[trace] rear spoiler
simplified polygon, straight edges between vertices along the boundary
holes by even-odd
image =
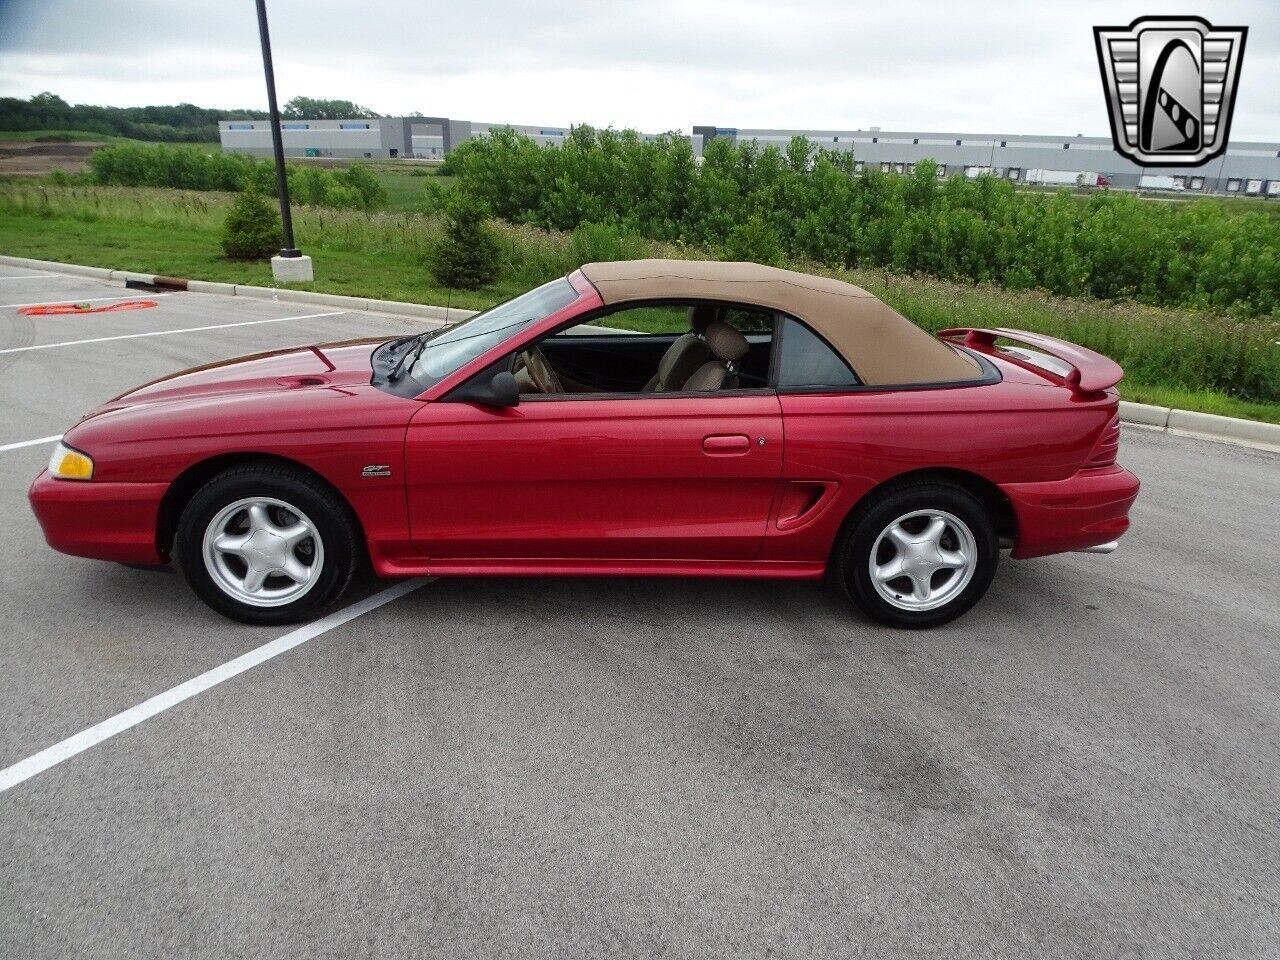
[[[1066,376],[1061,376],[1013,355],[1000,352],[1001,358],[1057,380],[1077,393],[1084,394],[1101,392],[1116,385],[1124,376],[1123,368],[1111,359],[1086,348],[1048,335],[1008,328],[985,329],[975,328],[951,328],[938,332],[938,337],[947,340],[958,341],[965,346],[984,353],[997,353],[995,343],[997,339],[1009,339],[1031,346],[1068,364],[1072,368]]]

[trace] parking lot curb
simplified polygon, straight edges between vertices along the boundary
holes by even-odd
[[[412,303],[315,292],[197,280],[184,280],[140,273],[19,257],[0,255],[0,264],[93,278],[122,283],[130,280],[174,286],[193,292],[335,307],[356,312],[380,312],[413,317],[439,323],[465,319],[474,315],[475,311]],[[1233,444],[1280,453],[1280,425],[1126,401],[1120,401],[1121,422],[1170,434]]]
[[[35,259],[0,255],[0,264],[11,266],[50,271],[105,280],[110,280],[112,271],[108,269],[40,260]]]
[[[1121,400],[1119,405],[1121,421],[1137,425],[1153,427],[1162,430],[1167,429],[1171,408],[1150,405]]]
[[[1172,434],[1223,441],[1265,450],[1280,452],[1280,425],[1191,411],[1171,409],[1167,431]]]

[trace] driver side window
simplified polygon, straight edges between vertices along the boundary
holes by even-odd
[[[774,316],[773,311],[712,302],[690,301],[641,302],[597,316],[587,322],[556,332],[515,356],[513,365],[522,398],[554,396],[564,399],[604,395],[670,395],[767,388],[773,343]]]

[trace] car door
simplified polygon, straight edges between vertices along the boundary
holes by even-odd
[[[782,461],[782,417],[776,392],[760,390],[700,394],[556,395],[524,399],[515,407],[497,408],[464,402],[431,401],[411,420],[406,437],[406,475],[414,548],[430,559],[601,560],[751,560],[760,551]]]

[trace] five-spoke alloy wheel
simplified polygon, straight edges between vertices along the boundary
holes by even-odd
[[[217,586],[234,599],[253,606],[268,607],[280,606],[297,600],[315,585],[324,563],[323,543],[313,522],[295,507],[275,498],[259,497],[235,501],[218,512],[206,528],[203,545],[204,563],[209,574]]]
[[[175,540],[178,561],[194,591],[215,610],[248,623],[285,623],[304,619],[338,597],[349,584],[361,553],[356,521],[344,501],[320,479],[300,469],[273,463],[233,468],[213,478],[194,495],[182,513]]]
[[[852,516],[836,546],[835,567],[848,596],[860,609],[879,621],[896,627],[933,627],[949,621],[967,611],[986,591],[995,573],[999,552],[998,536],[986,507],[965,489],[939,480],[903,486],[875,496]]]

